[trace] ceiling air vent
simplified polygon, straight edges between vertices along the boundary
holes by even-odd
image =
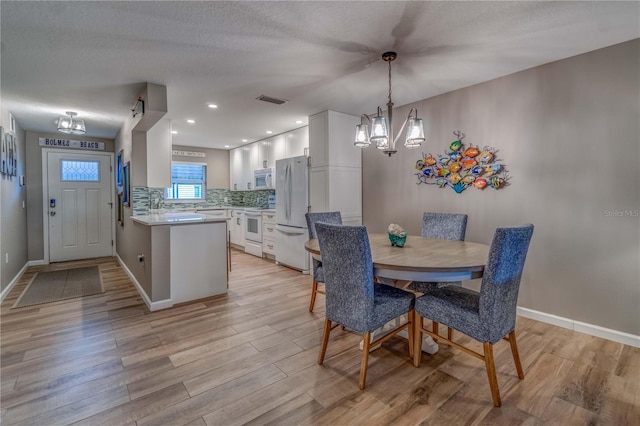
[[[287,102],[286,100],[279,99],[263,95],[261,95],[255,99],[262,101],[279,105],[281,105]]]

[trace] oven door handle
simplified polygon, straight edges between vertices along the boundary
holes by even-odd
[[[256,217],[260,217],[263,215],[259,212],[245,212],[245,216]]]

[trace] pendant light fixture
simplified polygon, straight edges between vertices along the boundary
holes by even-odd
[[[57,130],[63,133],[72,134],[86,134],[86,129],[84,121],[80,119],[76,119],[77,113],[70,111],[65,112],[66,117],[61,117],[58,119]]]
[[[356,132],[354,145],[363,148],[368,147],[371,143],[375,143],[377,148],[382,150],[386,154],[390,156],[396,153],[396,143],[405,127],[407,126],[406,136],[404,144],[406,148],[418,148],[425,139],[423,123],[422,119],[417,118],[417,108],[411,108],[408,116],[402,125],[397,136],[394,138],[392,118],[393,116],[393,104],[391,96],[392,92],[391,87],[391,64],[397,57],[397,53],[390,51],[382,54],[382,59],[388,63],[388,91],[387,114],[388,118],[383,116],[381,108],[377,107],[377,115],[372,118],[366,114],[361,115],[361,123],[356,126]],[[366,119],[371,125],[371,130],[369,130],[369,125],[364,123]]]

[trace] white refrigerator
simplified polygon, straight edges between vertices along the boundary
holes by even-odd
[[[308,190],[308,163],[307,156],[299,156],[276,161],[276,262],[299,270],[305,273],[309,273],[309,257],[304,248],[304,243],[308,238],[308,232],[306,224],[305,214],[308,210],[309,203]]]

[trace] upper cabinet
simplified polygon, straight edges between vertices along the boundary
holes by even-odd
[[[309,136],[308,127],[304,127],[285,133],[285,146],[286,156],[282,158],[294,157],[308,154],[304,151],[309,147]]]
[[[309,140],[309,134],[308,127],[306,126],[276,136],[237,148],[230,150],[230,190],[252,190],[254,185],[253,180],[254,170],[264,168],[275,168],[275,162],[280,159],[304,155],[308,154]]]
[[[230,151],[230,190],[249,190],[253,173],[250,162],[251,161],[250,150],[249,146],[243,146]]]

